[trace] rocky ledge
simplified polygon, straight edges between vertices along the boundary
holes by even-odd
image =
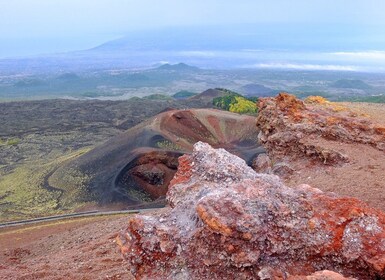
[[[356,199],[327,194],[308,185],[301,185],[294,189],[285,186],[277,176],[257,173],[247,166],[243,160],[222,149],[214,149],[207,144],[199,142],[194,146],[193,154],[180,157],[178,170],[170,185],[167,195],[168,207],[158,213],[138,215],[130,219],[125,229],[121,231],[117,240],[123,255],[136,279],[346,279],[343,277],[355,277],[359,279],[385,279],[385,214],[372,208]]]
[[[304,101],[299,100],[293,95],[286,93],[280,93],[277,97],[267,98],[261,98],[258,105],[259,109],[257,120],[257,126],[260,130],[258,138],[260,142],[268,151],[270,157],[281,160],[285,158],[289,160],[305,157],[312,158],[316,161],[326,164],[335,164],[348,162],[349,158],[345,154],[330,147],[326,142],[335,140],[341,143],[353,143],[369,145],[381,151],[385,151],[385,127],[374,123],[365,118],[359,117],[354,113],[343,107],[334,103],[328,101],[321,97],[311,97]]]

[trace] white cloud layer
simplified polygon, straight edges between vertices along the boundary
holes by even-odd
[[[354,59],[360,59],[381,60],[385,60],[385,51],[360,51],[358,52],[335,52],[329,54],[336,56]]]
[[[303,70],[319,70],[338,71],[357,71],[361,70],[358,67],[354,66],[332,65],[310,64],[305,64],[283,63],[259,63],[257,64],[251,65],[252,68],[256,68],[277,69],[282,69]]]

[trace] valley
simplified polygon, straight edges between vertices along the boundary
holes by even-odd
[[[182,63],[175,64],[164,64],[160,66],[149,66],[136,69],[128,68],[101,68],[79,69],[75,67],[67,70],[54,70],[46,72],[38,67],[34,70],[25,70],[25,73],[10,73],[0,69],[0,101],[31,100],[51,99],[60,98],[82,100],[122,100],[153,95],[162,95],[168,98],[181,91],[187,91],[197,94],[209,88],[226,88],[240,93],[247,96],[272,96],[281,91],[288,91],[302,98],[312,95],[319,95],[335,101],[341,101],[345,100],[354,101],[384,102],[385,86],[384,88],[385,75],[381,73],[353,72],[349,71],[319,71],[267,69],[238,68],[220,69],[200,68]]]

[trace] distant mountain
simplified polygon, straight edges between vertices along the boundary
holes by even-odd
[[[340,26],[337,29],[333,24],[325,25],[303,25],[302,23],[288,24],[284,26],[280,24],[260,24],[221,25],[213,26],[175,27],[154,30],[131,32],[120,38],[106,42],[92,49],[96,51],[140,51],[147,50],[162,51],[166,50],[175,51],[220,50],[256,50],[267,49],[304,50],[345,50],[349,48],[353,42],[356,48],[368,49],[369,45],[372,49],[384,49],[384,42],[383,40],[376,43],[372,42],[368,45],[368,35],[361,34],[359,43],[357,40],[357,28],[350,26]],[[381,27],[379,29],[373,32],[382,32]],[[340,36],[343,31],[344,36]]]
[[[160,70],[180,71],[194,71],[201,70],[197,67],[188,65],[184,63],[179,63],[177,64],[164,64],[158,67],[157,69]]]
[[[331,83],[331,87],[337,88],[356,89],[366,90],[367,89],[372,89],[372,87],[366,83],[361,80],[353,79],[342,79],[338,80],[332,84]]]
[[[248,96],[263,97],[267,96],[271,96],[275,95],[275,90],[272,89],[264,86],[264,85],[252,83],[253,84],[248,84],[241,87],[241,91],[244,95]]]

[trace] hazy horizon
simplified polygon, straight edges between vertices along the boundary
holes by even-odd
[[[117,0],[83,1],[68,0],[36,1],[21,0],[9,1],[0,0],[0,25],[4,27],[0,29],[0,59],[27,57],[92,49],[107,42],[110,47],[116,42],[127,41],[128,50],[155,51],[169,52],[153,58],[154,62],[166,60],[171,57],[170,52],[174,52],[176,58],[190,57],[204,59],[227,59],[230,55],[234,61],[239,57],[239,61],[233,67],[284,68],[291,69],[361,71],[385,71],[385,22],[382,12],[385,8],[385,2],[377,0],[362,1],[358,0],[349,1],[343,0],[337,1],[325,0],[263,1],[241,0],[236,3],[216,0],[179,1],[175,0],[165,0],[160,4],[156,0],[132,1]]]

